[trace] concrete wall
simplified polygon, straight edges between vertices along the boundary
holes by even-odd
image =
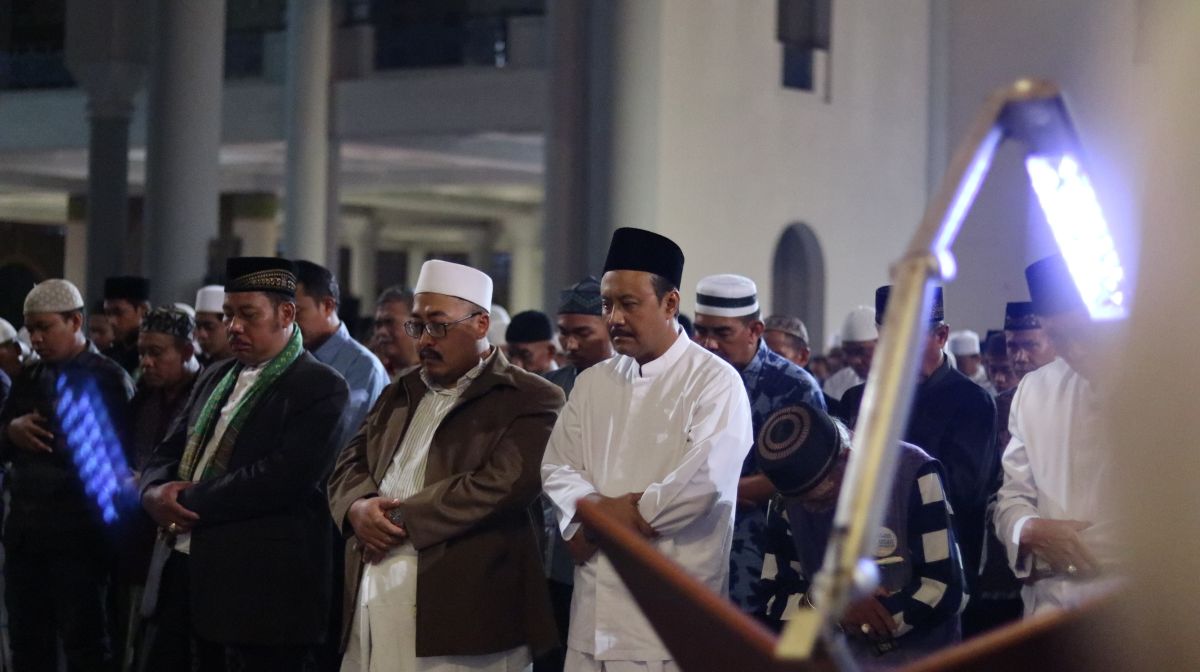
[[[624,2],[617,46],[620,57],[615,84],[614,224],[650,227],[678,241],[685,251],[684,310],[690,313],[696,280],[710,273],[737,272],[757,281],[762,305],[770,306],[772,259],[779,236],[790,223],[800,221],[812,226],[823,249],[828,270],[825,322],[831,332],[853,305],[868,303],[920,219],[926,194],[929,0],[838,0],[834,11],[831,103],[818,94],[786,89],[781,85],[782,49],[776,39],[775,0],[673,0]]]
[[[934,0],[935,31],[944,31],[941,43],[946,80],[934,84],[934,104],[944,104],[945,126],[934,128],[933,147],[941,151],[942,166],[988,92],[1025,75],[1053,79],[1065,90],[1087,154],[1088,167],[1129,272],[1136,268],[1137,124],[1143,67],[1135,63],[1139,22],[1138,0]],[[947,289],[947,319],[953,326],[984,330],[1002,325],[1004,301],[1028,299],[1022,268],[1057,249],[1028,184],[1019,147],[1004,145],[954,248],[959,261],[959,276]]]

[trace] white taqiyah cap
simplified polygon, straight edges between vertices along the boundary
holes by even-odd
[[[842,342],[858,342],[873,341],[878,339],[878,331],[875,321],[875,308],[860,305],[851,311],[846,317],[841,330],[841,336]]]
[[[696,313],[719,317],[740,317],[752,314],[759,310],[756,285],[750,278],[732,274],[718,274],[702,278],[697,285],[696,294]]]
[[[197,293],[195,305],[195,311],[198,313],[223,313],[223,305],[225,293],[223,285],[209,285],[201,288]]]
[[[84,302],[80,293],[74,284],[64,279],[50,279],[37,284],[26,297],[23,312],[27,314],[36,313],[65,312],[79,310],[84,307]]]
[[[0,345],[2,345],[16,340],[18,335],[16,330],[11,323],[0,317]]]
[[[413,294],[428,293],[436,293],[463,299],[490,311],[493,288],[492,279],[485,273],[469,266],[438,260],[428,260],[422,265]]]
[[[957,356],[968,356],[980,354],[980,339],[979,334],[971,330],[964,330],[950,334],[948,344],[950,352]]]
[[[506,333],[508,325],[511,323],[511,317],[507,310],[502,306],[498,304],[491,304],[490,323],[488,334],[488,341],[494,345],[506,345]]]

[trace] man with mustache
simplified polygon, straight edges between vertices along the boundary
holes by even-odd
[[[143,613],[151,613],[140,650],[140,670],[212,670],[314,670],[317,647],[326,635],[331,605],[331,537],[325,505],[324,483],[336,454],[349,393],[343,377],[305,351],[295,319],[296,270],[289,259],[244,257],[227,259],[224,312],[233,358],[210,367],[199,380],[180,418],[155,450],[140,478],[141,504],[161,529],[147,579]]]
[[[642,535],[696,578],[720,594],[727,591],[733,522],[740,469],[752,442],[750,406],[740,376],[731,365],[686,337],[677,322],[684,257],[679,247],[667,237],[639,229],[621,228],[613,233],[601,283],[602,310],[618,356],[589,368],[580,376],[551,437],[542,466],[543,489],[555,506],[559,528],[576,562],[566,670],[639,669],[677,670],[677,666],[606,559],[597,556],[591,533],[576,518],[577,502],[587,498],[621,524]]]
[[[345,613],[343,672],[378,670],[515,670],[528,666],[533,656],[552,647],[556,638],[537,539],[537,523],[530,514],[540,489],[538,469],[549,435],[564,399],[561,390],[543,379],[514,366],[487,340],[493,281],[484,273],[463,265],[433,259],[422,266],[415,289],[412,316],[403,329],[417,343],[421,366],[404,374],[384,392],[338,460],[329,482],[329,504],[334,520],[347,538]]]

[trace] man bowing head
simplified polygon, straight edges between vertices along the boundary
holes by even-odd
[[[742,462],[752,443],[750,406],[740,376],[727,362],[685,337],[676,320],[684,259],[681,249],[668,238],[643,230],[622,227],[614,233],[601,282],[602,312],[618,355],[589,368],[581,374],[551,437],[542,466],[544,490],[555,506],[560,530],[576,562],[566,670],[639,669],[676,669],[668,652],[641,613],[608,560],[599,555],[575,517],[578,500],[591,499],[615,519],[646,536],[665,554],[716,592],[726,593],[735,502]]]
[[[405,333],[416,342],[421,364],[387,388],[339,458],[330,481],[329,501],[334,520],[347,537],[345,622],[343,670],[517,670],[529,664],[532,656],[554,645],[556,636],[537,540],[539,526],[529,515],[540,490],[538,470],[548,437],[564,400],[561,390],[546,380],[514,367],[487,339],[493,282],[486,274],[466,266],[436,260],[425,262],[419,274],[411,317],[404,325]]]

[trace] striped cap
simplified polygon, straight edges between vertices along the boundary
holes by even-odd
[[[696,313],[719,317],[740,317],[750,315],[759,310],[756,285],[750,278],[732,274],[721,274],[704,277],[697,285],[696,304]]]

